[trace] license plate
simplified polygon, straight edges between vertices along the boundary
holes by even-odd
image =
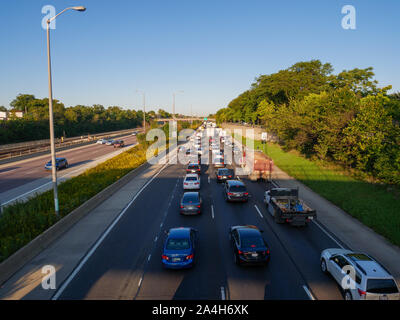
[[[172,261],[174,262],[178,262],[182,259],[178,258],[173,258]]]
[[[313,217],[309,217],[309,220],[313,220]]]
[[[254,257],[258,257],[258,254],[256,253],[252,253],[251,256]]]
[[[224,179],[227,179],[227,177],[225,176],[221,177]]]
[[[379,300],[388,300],[388,299],[387,295],[381,295],[379,298]]]

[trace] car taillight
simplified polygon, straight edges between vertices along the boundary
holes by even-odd
[[[186,260],[193,259],[194,255],[192,254],[191,254],[187,256],[186,259]]]
[[[266,254],[270,255],[268,254],[270,254],[270,250],[268,249],[266,252]]]
[[[238,254],[240,255],[244,253],[240,250],[238,250]]]
[[[199,182],[196,182],[195,185],[199,185]]]
[[[231,178],[233,176],[228,176],[228,178]]]
[[[188,185],[188,183],[184,183],[184,185]]]
[[[220,179],[222,177],[220,176],[216,176]]]
[[[361,290],[358,288],[358,292],[360,296],[366,295],[366,292]]]
[[[243,194],[247,196],[248,194],[248,192],[246,192]]]
[[[162,259],[167,260],[169,260],[169,257],[165,255],[162,255]]]
[[[230,192],[229,193],[228,191],[228,195],[231,196],[234,194]]]
[[[184,208],[183,204],[182,206],[181,204],[180,208]]]
[[[201,208],[201,206],[199,205],[196,206],[199,208]]]

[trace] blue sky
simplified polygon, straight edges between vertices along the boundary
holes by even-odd
[[[372,67],[381,86],[392,84],[395,92],[400,90],[399,36],[400,26],[400,0],[337,1],[333,0],[215,0],[211,1],[177,0],[147,1],[125,0],[43,0],[2,0],[0,27],[1,50],[0,55],[0,105],[9,106],[10,101],[20,93],[30,93],[40,98],[47,97],[46,33],[41,26],[43,5],[54,5],[58,12],[71,5],[84,5],[88,10],[83,13],[70,11],[57,19],[56,30],[52,31],[53,84],[54,96],[68,106],[79,104],[90,105],[97,103],[105,106],[116,105],[126,108],[141,108],[142,98],[135,90],[145,90],[148,109],[161,107],[171,112],[173,91],[184,90],[176,99],[176,112],[189,114],[191,103],[195,114],[203,115],[215,112],[250,86],[256,76],[284,69],[299,61],[315,59],[332,63],[336,73],[346,69]],[[349,3],[357,9],[357,30],[344,30],[341,26],[341,8]]]

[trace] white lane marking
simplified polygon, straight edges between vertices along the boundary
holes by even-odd
[[[164,227],[163,226],[163,222],[160,224],[160,228]]]
[[[341,248],[344,249],[344,247],[335,239],[314,220],[311,221],[319,228],[321,229],[319,230],[321,230],[332,240]]]
[[[306,285],[303,285],[303,288],[308,296],[310,300],[315,300],[315,299],[311,293]]]
[[[78,265],[63,283],[59,290],[56,292],[52,298],[52,300],[56,300],[60,297],[63,292],[71,282],[100,245],[107,236],[132,204],[153,180],[168,166],[164,165],[146,184],[142,187],[134,197],[128,204],[120,213],[117,217],[96,242],[87,254],[86,254]]]
[[[151,254],[149,254],[147,261],[150,261],[151,257]]]
[[[158,236],[156,236],[154,240],[154,242],[157,242],[158,238]]]
[[[142,282],[143,278],[143,277],[141,277],[138,284],[138,286],[139,288]]]
[[[263,218],[263,216],[261,212],[257,206],[258,205],[254,205],[254,206],[258,213],[261,218]]]
[[[240,176],[237,176],[237,178],[240,182],[241,181]]]
[[[210,176],[208,176],[208,183],[210,183]]]
[[[212,219],[214,219],[214,209],[212,204],[211,207]]]
[[[224,287],[221,287],[221,300],[226,300],[225,294],[225,290]]]

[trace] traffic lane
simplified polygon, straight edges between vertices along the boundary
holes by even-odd
[[[328,276],[323,273],[320,268],[320,255],[321,251],[327,248],[335,248],[339,245],[335,242],[313,223],[309,223],[307,227],[293,227],[287,224],[277,224],[268,211],[263,201],[264,193],[268,186],[262,182],[253,182],[243,177],[242,180],[246,185],[250,194],[252,195],[252,200],[263,214],[265,222],[270,226],[271,231],[275,233],[299,268],[306,280],[308,285],[317,299],[325,300],[338,299],[343,299],[341,292],[335,282]]]
[[[127,210],[124,215],[118,222],[62,293],[59,299],[132,299],[136,296],[140,279],[142,277],[144,265],[155,243],[155,238],[160,232],[160,226],[164,220],[165,208],[167,208],[177,184],[176,174],[173,166],[168,166],[146,187]]]
[[[200,192],[203,200],[202,209],[202,214],[195,216],[183,216],[179,214],[179,204],[184,191],[182,186],[185,166],[179,165],[175,165],[176,169],[180,177],[178,185],[178,190],[169,210],[163,227],[163,231],[160,236],[154,249],[151,259],[146,265],[145,272],[139,293],[136,299],[191,299],[195,300],[208,299],[221,299],[221,287],[225,286],[225,273],[218,247],[219,247],[217,230],[211,214],[211,207],[212,199],[211,190],[205,171],[208,169],[202,164],[201,187]],[[182,270],[174,270],[166,269],[162,266],[161,257],[164,243],[166,236],[164,232],[175,227],[190,227],[195,228],[198,232],[195,257],[195,264],[193,268]]]
[[[50,160],[51,156],[47,158],[37,158],[39,159],[32,158],[31,161],[22,163],[17,165],[10,165],[1,169],[3,170],[0,174],[0,193],[4,192],[36,180],[47,177],[51,179],[51,171],[44,169],[44,165]],[[61,175],[65,175],[75,170],[80,166],[94,160],[99,157],[110,153],[117,150],[111,146],[94,144],[78,149],[71,149],[57,153],[57,157],[66,157],[69,164],[69,169],[62,169],[59,174]],[[136,143],[136,136],[127,136],[125,137],[120,137],[126,142],[126,146],[130,146]],[[15,168],[12,170],[7,170],[7,168]]]
[[[218,229],[219,238],[222,248],[221,253],[227,272],[228,285],[227,292],[229,298],[234,300],[255,299],[253,300],[274,299],[309,299],[303,288],[304,280],[278,240],[265,223],[258,215],[251,200],[247,203],[230,203],[226,202],[223,196],[223,184],[218,184],[214,178],[211,180],[212,192],[214,196],[213,200],[215,205],[215,217]],[[238,266],[234,263],[233,254],[233,249],[230,241],[228,232],[230,227],[237,225],[254,225],[263,231],[263,237],[268,244],[271,252],[271,258],[267,266]]]

